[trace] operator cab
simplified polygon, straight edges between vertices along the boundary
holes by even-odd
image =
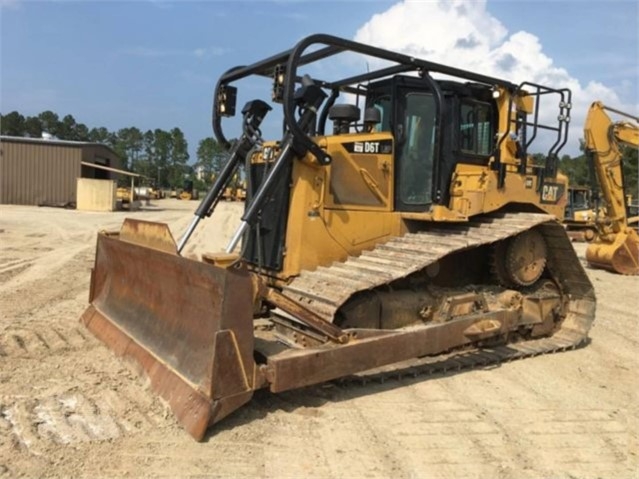
[[[457,163],[463,163],[487,165],[495,147],[495,136],[498,115],[491,88],[485,85],[447,81],[437,81],[440,92],[435,92],[424,80],[415,77],[399,76],[368,85],[366,106],[380,111],[381,119],[375,130],[391,132],[395,140],[395,210],[400,211],[427,211],[433,203],[448,204],[450,179]],[[441,102],[436,101],[440,94]]]

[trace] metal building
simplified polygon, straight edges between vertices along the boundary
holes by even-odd
[[[0,204],[45,205],[63,205],[74,204],[76,200],[77,178],[109,179],[116,180],[118,175],[115,171],[104,170],[99,167],[121,169],[120,160],[116,153],[108,146],[96,143],[46,139],[0,136]]]

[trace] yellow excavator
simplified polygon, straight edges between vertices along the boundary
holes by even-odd
[[[639,146],[639,117],[606,106],[597,100],[590,107],[584,127],[584,136],[587,157],[596,177],[596,183],[601,191],[605,206],[605,214],[596,219],[598,234],[594,242],[589,245],[586,252],[586,259],[591,266],[602,268],[621,274],[632,275],[639,275],[639,236],[636,230],[629,225],[628,207],[624,187],[624,183],[621,146],[628,146],[636,148]],[[614,122],[606,112],[616,113],[626,119]]]
[[[293,48],[249,65],[232,68],[221,76],[214,92],[213,129],[218,141],[229,148],[229,159],[177,242],[166,224],[126,219],[119,232],[99,233],[91,283],[90,304],[80,320],[117,354],[134,361],[150,379],[151,387],[166,400],[185,429],[199,441],[210,427],[250,400],[255,390],[266,388],[275,393],[341,378],[345,380],[373,375],[431,374],[572,349],[585,343],[595,312],[595,292],[560,221],[566,204],[566,178],[557,173],[557,155],[567,140],[571,103],[571,90],[527,82],[519,84],[319,33],[300,40]],[[180,256],[200,220],[210,216],[241,163],[246,164],[247,198],[243,215],[224,252],[205,253],[197,260]],[[221,123],[235,114],[240,85],[266,79],[268,97],[248,100],[242,109],[242,132],[228,142]],[[283,131],[278,141],[264,141],[260,126],[273,105],[281,105]],[[380,67],[325,80],[310,75],[338,70],[329,61],[354,65],[357,58]],[[544,165],[534,165],[528,152],[535,141],[548,148]],[[541,98],[554,98],[552,123],[541,123]]]

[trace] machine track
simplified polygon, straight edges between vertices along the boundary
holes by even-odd
[[[448,255],[503,240],[537,226],[542,233],[548,248],[547,268],[567,299],[566,315],[559,328],[552,336],[490,348],[470,349],[393,365],[357,375],[360,381],[372,378],[379,380],[404,375],[434,374],[489,365],[511,360],[573,349],[585,343],[594,318],[596,302],[593,288],[561,224],[551,215],[535,213],[498,213],[479,217],[466,224],[440,225],[436,228],[395,238],[355,257],[309,272],[304,272],[284,289],[284,294],[301,303],[331,322],[340,307],[356,292],[388,284],[424,269],[434,277],[438,270],[438,261]]]

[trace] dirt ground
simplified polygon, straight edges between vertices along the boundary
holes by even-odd
[[[328,384],[276,395],[260,391],[250,403],[213,428],[205,443],[196,443],[176,423],[170,411],[126,363],[117,358],[77,322],[86,305],[97,230],[117,229],[125,216],[168,222],[176,237],[186,228],[196,203],[165,199],[136,213],[94,213],[48,208],[0,205],[0,477],[258,477],[271,478],[328,477],[407,478],[639,478],[639,344],[638,311],[639,278],[618,276],[604,271],[588,270],[597,292],[598,306],[590,344],[579,350],[512,362],[488,369],[360,386]],[[242,205],[228,202],[197,231],[188,253],[219,250],[233,231]],[[575,244],[583,262],[586,245]]]

